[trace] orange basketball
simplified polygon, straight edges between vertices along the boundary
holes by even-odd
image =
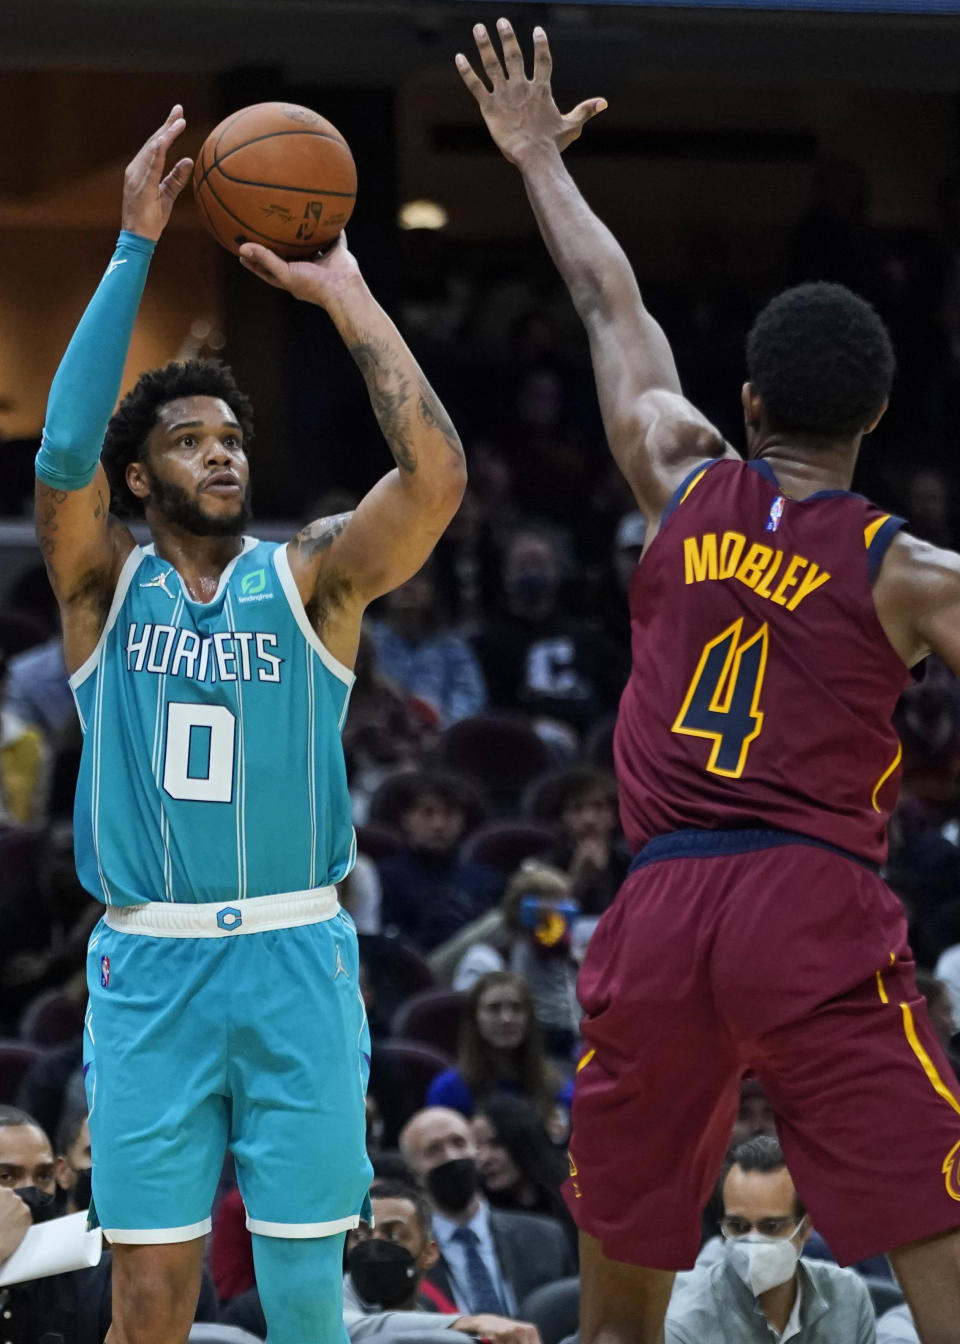
[[[193,187],[201,215],[211,234],[227,249],[237,254],[243,242],[257,242],[288,259],[309,257],[337,236],[347,222],[354,208],[357,178],[354,160],[345,139],[330,122],[308,108],[281,102],[266,102],[241,109],[221,122],[206,139],[194,166]]]

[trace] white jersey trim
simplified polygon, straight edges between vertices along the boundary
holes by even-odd
[[[274,564],[290,609],[304,637],[320,658],[326,668],[350,689],[354,685],[355,673],[339,661],[322,642],[310,624],[291,569],[285,545],[280,545],[274,552]]]
[[[103,1235],[110,1241],[122,1244],[151,1245],[169,1244],[189,1241],[206,1235],[212,1231],[212,1219],[209,1217],[194,1224],[171,1228],[147,1229],[126,1229],[102,1228]]]
[[[344,1218],[324,1222],[308,1223],[284,1223],[259,1220],[247,1216],[246,1227],[251,1233],[271,1237],[291,1239],[307,1239],[318,1238],[357,1228],[360,1221],[360,1214],[355,1214]]]
[[[98,666],[106,639],[113,629],[135,573],[144,558],[145,552],[138,546],[134,546],[120,572],[104,628],[94,649],[85,661],[68,679],[68,684],[74,693],[88,678]]]
[[[196,607],[208,607],[215,603],[223,593],[230,578],[239,560],[255,548],[259,543],[259,539],[245,534],[242,538],[242,550],[230,560],[222,572],[214,596],[205,602],[191,598],[181,577],[175,566],[170,566],[176,575],[185,601]],[[144,554],[156,557],[155,543],[151,543],[143,548]]]

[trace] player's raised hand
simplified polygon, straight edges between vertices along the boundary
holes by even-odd
[[[510,22],[501,18],[497,24],[502,50],[502,61],[484,24],[476,24],[473,31],[482,68],[491,88],[475,71],[465,55],[457,53],[456,64],[463,81],[476,100],[493,139],[508,161],[521,168],[525,153],[555,145],[561,152],[579,136],[585,123],[608,105],[603,98],[592,98],[582,102],[566,114],[560,112],[554,100],[551,87],[552,60],[546,34],[540,26],[533,29],[533,76],[527,79],[521,48]]]
[[[145,143],[125,170],[122,213],[122,227],[145,238],[158,240],[168,221],[174,202],[189,180],[192,167],[192,159],[182,157],[168,173],[166,163],[169,149],[185,128],[182,105],[173,106],[164,123]]]
[[[271,285],[286,290],[295,297],[325,307],[344,296],[360,277],[358,264],[348,248],[345,233],[341,232],[327,248],[308,260],[287,261],[269,249],[254,243],[245,243],[240,247],[239,258],[244,267]]]

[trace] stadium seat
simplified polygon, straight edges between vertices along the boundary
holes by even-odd
[[[544,1344],[558,1344],[578,1329],[580,1285],[577,1275],[544,1285],[530,1293],[520,1305],[517,1318],[537,1326]]]
[[[83,1031],[84,1007],[59,988],[51,988],[40,993],[28,1004],[20,1019],[18,1036],[24,1041],[43,1047],[65,1044],[79,1036]]]
[[[612,715],[598,721],[589,732],[584,743],[583,755],[586,761],[597,768],[614,773],[613,740],[616,716]]]
[[[396,829],[399,825],[400,816],[416,788],[423,782],[435,783],[439,781],[444,790],[463,807],[466,817],[466,830],[479,826],[486,816],[484,801],[474,784],[460,774],[452,775],[446,770],[416,770],[404,769],[386,777],[372,796],[369,807],[369,822],[381,828]]]
[[[449,726],[437,741],[436,758],[438,765],[466,776],[483,789],[495,811],[502,814],[516,806],[521,791],[527,782],[551,766],[551,751],[524,718],[500,713],[487,712],[466,718]]]
[[[23,1040],[0,1039],[0,1104],[15,1104],[20,1082],[30,1064],[43,1053],[41,1047]]]
[[[878,1317],[891,1308],[899,1305],[905,1300],[899,1287],[893,1280],[877,1276],[870,1276],[864,1275],[863,1279],[871,1298],[875,1313]]]
[[[360,960],[375,999],[375,1015],[385,1026],[401,1003],[412,996],[434,985],[434,976],[423,956],[415,947],[402,939],[381,934],[358,934]]]
[[[384,1125],[383,1143],[386,1148],[396,1146],[398,1134],[408,1119],[424,1105],[428,1086],[435,1076],[452,1066],[452,1060],[442,1052],[421,1042],[393,1039],[374,1043],[372,1049],[369,1091],[376,1102]]]
[[[458,992],[444,988],[434,988],[423,991],[400,1005],[393,1017],[391,1028],[393,1038],[422,1042],[442,1051],[452,1057],[457,1052],[464,996]]]
[[[504,820],[487,823],[468,836],[461,850],[462,860],[484,864],[496,869],[506,876],[511,875],[524,860],[551,848],[557,843],[557,837],[553,829],[545,824],[530,820]]]
[[[403,848],[405,842],[399,832],[388,826],[373,824],[356,826],[358,853],[365,855],[375,862],[393,855]]]

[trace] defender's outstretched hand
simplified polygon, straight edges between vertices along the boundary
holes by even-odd
[[[496,23],[502,47],[502,63],[484,24],[475,25],[473,32],[483,70],[493,89],[488,88],[462,52],[456,55],[456,65],[465,85],[475,98],[494,141],[509,162],[520,168],[525,154],[552,144],[561,152],[579,136],[585,123],[608,106],[603,98],[586,99],[565,115],[556,107],[551,88],[552,60],[546,34],[540,26],[533,29],[533,77],[528,79],[525,72],[523,54],[511,24],[504,18]]]
[[[348,248],[345,233],[341,232],[327,249],[306,261],[287,261],[272,251],[258,244],[246,243],[240,248],[239,259],[244,267],[271,285],[287,290],[295,297],[325,307],[343,295],[360,277],[358,264]]]
[[[143,146],[125,170],[122,212],[122,228],[156,242],[167,224],[174,202],[189,180],[193,164],[190,158],[181,158],[170,171],[164,175],[167,154],[171,146],[185,128],[182,105],[176,104],[171,110],[165,122]]]

